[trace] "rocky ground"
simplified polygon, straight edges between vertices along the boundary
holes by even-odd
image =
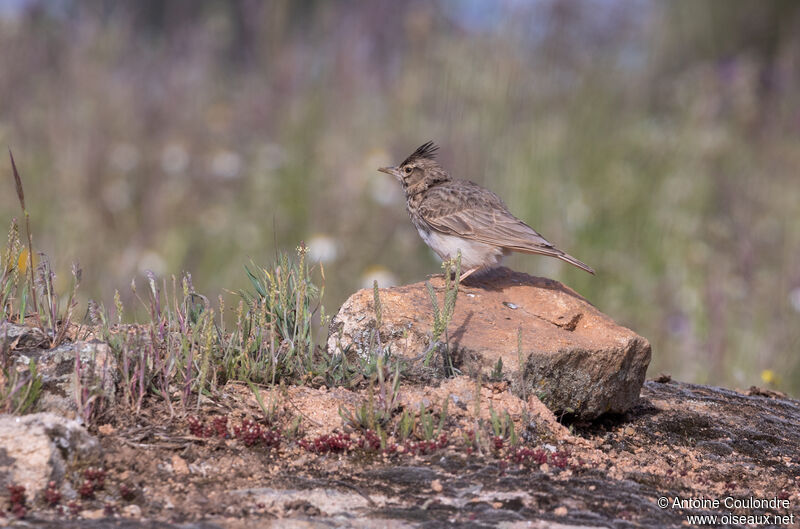
[[[787,399],[669,381],[646,381],[640,403],[626,414],[563,427],[543,426],[544,420],[532,421],[522,448],[504,446],[479,453],[459,436],[457,418],[447,427],[447,441],[430,449],[387,452],[359,447],[356,434],[341,453],[332,442],[315,452],[287,439],[272,449],[261,442],[249,447],[242,438],[194,435],[188,418],[172,418],[163,406],[150,407],[139,417],[119,418],[96,429],[99,448],[88,460],[76,461],[63,477],[78,491],[87,481],[86,468],[103,469],[105,482],[89,497],[64,498],[53,508],[43,496],[27,502],[28,514],[17,522],[9,512],[6,521],[32,527],[350,527],[549,527],[554,525],[593,527],[659,527],[683,525],[686,514],[722,513],[794,515],[795,527],[800,511],[800,403]],[[721,498],[783,498],[791,504],[789,509],[659,509],[658,498]],[[241,387],[231,387],[219,405],[201,410],[207,424],[213,428],[215,417],[227,417],[231,428],[254,411]],[[294,401],[301,409],[313,403],[313,390]]]
[[[249,386],[230,382],[186,411],[150,396],[137,413],[120,405],[86,428],[71,418],[68,359],[92,351],[94,356],[108,352],[103,343],[72,343],[58,351],[25,351],[51,371],[43,412],[22,417],[0,416],[0,522],[22,527],[181,527],[204,528],[275,527],[425,527],[662,527],[691,525],[686,515],[704,514],[764,516],[750,525],[800,527],[800,402],[765,390],[737,391],[672,381],[667,376],[645,382],[631,400],[607,398],[605,406],[624,406],[624,411],[595,414],[597,407],[582,397],[563,407],[565,392],[531,379],[544,371],[565,378],[564,358],[580,357],[572,365],[584,370],[594,356],[601,358],[607,384],[573,388],[578,395],[601,395],[608,384],[624,393],[640,374],[613,377],[612,369],[646,369],[649,349],[644,342],[556,283],[507,275],[505,287],[492,290],[466,284],[458,299],[476,300],[457,305],[453,324],[457,328],[481,307],[480,316],[502,331],[485,343],[462,331],[456,377],[403,381],[384,429],[391,434],[385,440],[342,419],[391,398],[374,387],[350,390],[320,386],[286,386],[258,389],[261,405]],[[383,291],[382,341],[418,339],[417,352],[429,346],[412,322],[426,321],[421,301],[417,311],[404,312],[393,300],[417,299],[412,284],[400,297]],[[774,507],[673,505],[675,499],[772,499]],[[359,316],[351,299],[337,318],[343,329],[337,339],[366,334],[345,320],[348,313]],[[502,376],[491,376],[496,351],[510,350]],[[416,422],[409,437],[399,434],[404,413]],[[717,526],[744,526],[748,520],[718,520]],[[547,356],[554,359],[554,368],[540,367]],[[374,327],[370,317],[362,317],[363,329]],[[522,323],[530,335],[517,340]],[[366,304],[372,293],[360,294]]]

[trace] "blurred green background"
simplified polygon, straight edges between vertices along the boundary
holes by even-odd
[[[350,293],[377,278],[382,286],[421,280],[440,269],[408,221],[400,188],[376,167],[398,162],[429,138],[442,145],[440,159],[453,175],[483,183],[505,198],[511,210],[562,248],[598,269],[596,278],[546,257],[516,256],[507,261],[512,268],[565,281],[614,318],[649,338],[655,348],[649,376],[665,371],[683,380],[743,387],[755,384],[800,394],[800,2],[708,0],[444,1],[218,1],[4,0],[0,2],[0,143],[13,149],[25,183],[36,247],[51,256],[66,291],[72,261],[83,265],[82,297],[110,302],[116,288],[129,299],[129,281],[148,268],[163,276],[190,270],[197,289],[210,297],[246,286],[243,264],[271,262],[278,250],[292,251],[302,239],[325,268],[327,309],[333,312]],[[1,162],[6,177],[0,195],[0,220],[20,215],[8,162]]]

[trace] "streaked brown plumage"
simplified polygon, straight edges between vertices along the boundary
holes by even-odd
[[[438,147],[430,141],[421,146],[398,166],[382,168],[378,170],[396,177],[403,187],[407,201],[407,209],[412,222],[425,242],[443,259],[454,258],[460,249],[462,257],[463,279],[478,270],[492,268],[499,265],[503,256],[513,251],[555,257],[593,274],[592,268],[555,247],[532,228],[511,214],[501,199],[494,193],[470,181],[454,179],[434,160]]]

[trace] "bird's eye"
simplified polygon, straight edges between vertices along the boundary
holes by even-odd
[[[407,166],[404,168],[404,172],[407,174],[410,174],[412,172],[412,168],[411,166]]]

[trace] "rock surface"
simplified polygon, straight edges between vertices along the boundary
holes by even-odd
[[[463,376],[443,380],[435,386],[400,384],[396,402],[397,408],[417,413],[423,405],[427,410],[442,409],[447,401],[447,416],[453,420],[470,418],[490,421],[492,411],[503,414],[508,413],[518,431],[530,426],[523,421],[536,424],[540,434],[554,440],[563,438],[568,434],[566,429],[535,395],[531,395],[527,403],[507,390],[508,383],[477,385],[475,381]],[[330,389],[323,387],[318,389],[300,386],[294,386],[285,389],[285,396],[296,408],[301,410],[306,421],[304,426],[306,434],[313,437],[345,428],[346,424],[339,412],[340,408],[351,410],[358,409],[366,400],[363,395],[340,388]],[[261,391],[262,402],[273,404],[283,399],[277,391],[266,389]],[[253,408],[259,406],[249,387],[240,397]],[[476,398],[479,403],[476,410]]]
[[[116,361],[107,343],[97,340],[66,343],[52,349],[38,349],[17,353],[16,360],[19,369],[27,368],[29,359],[36,361],[37,371],[42,379],[42,393],[37,403],[36,410],[44,412],[52,412],[73,419],[81,415],[75,399],[76,391],[75,387],[76,355],[80,358],[81,385],[94,395],[103,395],[106,400],[113,402],[116,388],[114,377],[116,373]]]
[[[37,375],[42,379],[41,392],[35,407],[35,411],[50,412],[72,419],[81,418],[82,413],[76,401],[76,372],[80,372],[80,382],[87,399],[92,395],[103,396],[105,402],[113,403],[115,399],[117,368],[116,359],[107,343],[96,339],[87,340],[67,341],[54,348],[49,348],[50,341],[39,328],[33,326],[17,325],[9,322],[0,322],[0,342],[6,341],[11,352],[15,368],[19,372],[27,372],[31,359],[35,363]]]
[[[0,322],[0,342],[7,340],[10,349],[22,350],[36,348],[44,346],[49,342],[48,338],[43,331],[36,327],[15,324],[6,321]]]
[[[79,459],[83,465],[100,458],[100,444],[78,423],[51,413],[39,413],[22,416],[0,415],[0,490],[5,493],[7,484],[24,485],[28,497],[33,497],[45,489],[49,481],[63,483],[68,489],[63,491],[74,496],[74,491],[68,490],[69,484],[64,478],[69,465],[73,465]]]
[[[534,277],[502,268],[482,277],[470,278],[460,286],[454,314],[448,329],[447,338],[454,367],[467,374],[489,378],[501,359],[504,377],[514,383],[513,390],[518,396],[536,395],[554,412],[572,414],[581,419],[593,419],[606,412],[623,412],[636,404],[650,359],[651,349],[648,340],[617,324],[572,290],[557,281]],[[430,348],[433,317],[432,301],[423,282],[410,285],[379,290],[382,322],[377,335],[374,297],[372,290],[361,290],[350,297],[332,320],[327,350],[332,354],[349,347],[350,354],[363,355],[377,344],[395,353],[420,362]],[[443,304],[444,280],[439,276],[429,281],[437,293],[439,306]]]
[[[763,499],[780,497],[789,507],[732,509],[735,514],[793,517],[794,522],[762,524],[766,527],[797,527],[800,520],[800,402],[786,398],[768,398],[759,391],[743,392],[671,381],[645,382],[640,403],[623,415],[606,416],[594,422],[573,423],[566,437],[551,448],[570,452],[569,465],[519,463],[490,453],[467,453],[461,444],[423,456],[385,458],[335,454],[300,454],[287,444],[278,454],[225,441],[186,439],[184,425],[159,412],[167,428],[154,423],[146,428],[110,429],[99,438],[105,449],[103,466],[109,472],[105,492],[93,502],[82,502],[83,511],[98,511],[106,501],[121,507],[118,515],[98,520],[77,519],[40,506],[21,522],[26,527],[90,528],[239,529],[258,527],[355,528],[528,528],[609,527],[621,529],[694,526],[686,521],[689,515],[725,515],[731,508],[658,507],[659,498]],[[131,503],[122,502],[117,491],[122,481],[147,490]],[[187,460],[190,474],[174,475],[164,469],[177,453]],[[304,414],[314,400],[289,399]],[[550,449],[547,444],[529,440],[523,446]]]

